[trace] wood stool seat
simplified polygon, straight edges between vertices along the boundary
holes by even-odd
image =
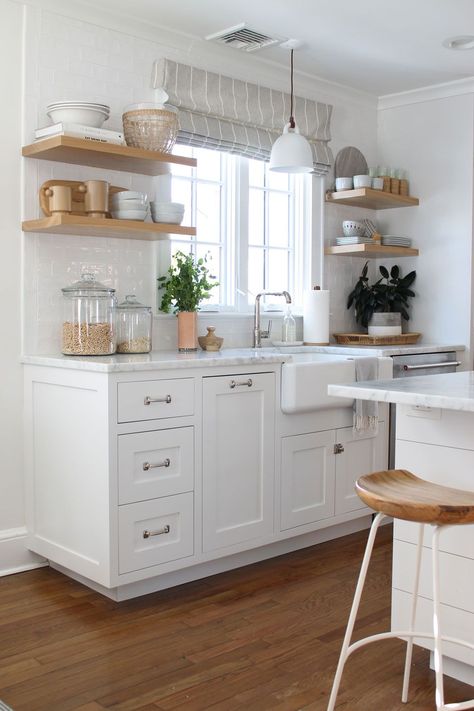
[[[356,484],[356,491],[360,498],[372,509],[392,517],[414,522],[441,525],[449,525],[474,523],[474,493],[431,483],[417,477],[408,471],[395,469],[376,472],[359,478]]]

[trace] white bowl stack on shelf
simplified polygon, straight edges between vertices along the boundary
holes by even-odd
[[[113,194],[110,200],[111,214],[114,219],[144,221],[148,213],[148,199],[145,193],[134,191],[122,191]]]
[[[68,123],[74,123],[96,128],[100,128],[108,119],[110,115],[110,106],[98,103],[78,101],[60,101],[47,105],[46,112],[53,124],[61,122]]]
[[[157,223],[181,224],[184,216],[185,209],[185,205],[180,203],[151,201],[150,204],[152,220]]]

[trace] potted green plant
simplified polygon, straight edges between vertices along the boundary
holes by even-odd
[[[355,307],[355,317],[357,322],[371,331],[371,321],[374,314],[398,314],[399,333],[401,333],[401,318],[409,320],[408,310],[409,300],[416,295],[410,288],[416,277],[416,271],[409,272],[406,276],[402,277],[398,265],[394,265],[389,272],[385,266],[381,265],[379,269],[381,276],[376,282],[370,285],[367,275],[369,262],[366,262],[359,278],[354,288],[348,296],[347,308]],[[394,325],[394,321],[389,318],[388,321],[390,326]],[[376,328],[384,325],[378,321]]]
[[[211,290],[219,284],[210,273],[207,264],[208,260],[207,256],[197,259],[191,254],[185,254],[181,251],[177,251],[172,258],[172,262],[165,275],[158,278],[158,289],[163,291],[160,310],[166,313],[174,312],[178,317],[178,351],[197,351],[197,313],[203,300],[210,298]]]

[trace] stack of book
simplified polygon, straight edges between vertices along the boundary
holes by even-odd
[[[35,134],[35,140],[41,140],[60,135],[85,139],[95,142],[116,144],[121,145],[125,144],[123,133],[101,128],[91,127],[75,123],[59,122],[43,128],[36,129]]]

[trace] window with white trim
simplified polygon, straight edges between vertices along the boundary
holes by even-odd
[[[179,250],[202,257],[208,253],[210,270],[220,283],[204,307],[224,311],[249,311],[258,292],[265,290],[275,291],[288,290],[297,305],[302,303],[303,278],[305,255],[309,242],[308,233],[310,201],[310,177],[302,175],[290,175],[270,172],[267,163],[213,150],[178,145],[175,150],[176,154],[197,158],[197,169],[172,164],[171,200],[185,204],[184,224],[196,226],[198,234],[194,237],[171,235],[171,254]]]

